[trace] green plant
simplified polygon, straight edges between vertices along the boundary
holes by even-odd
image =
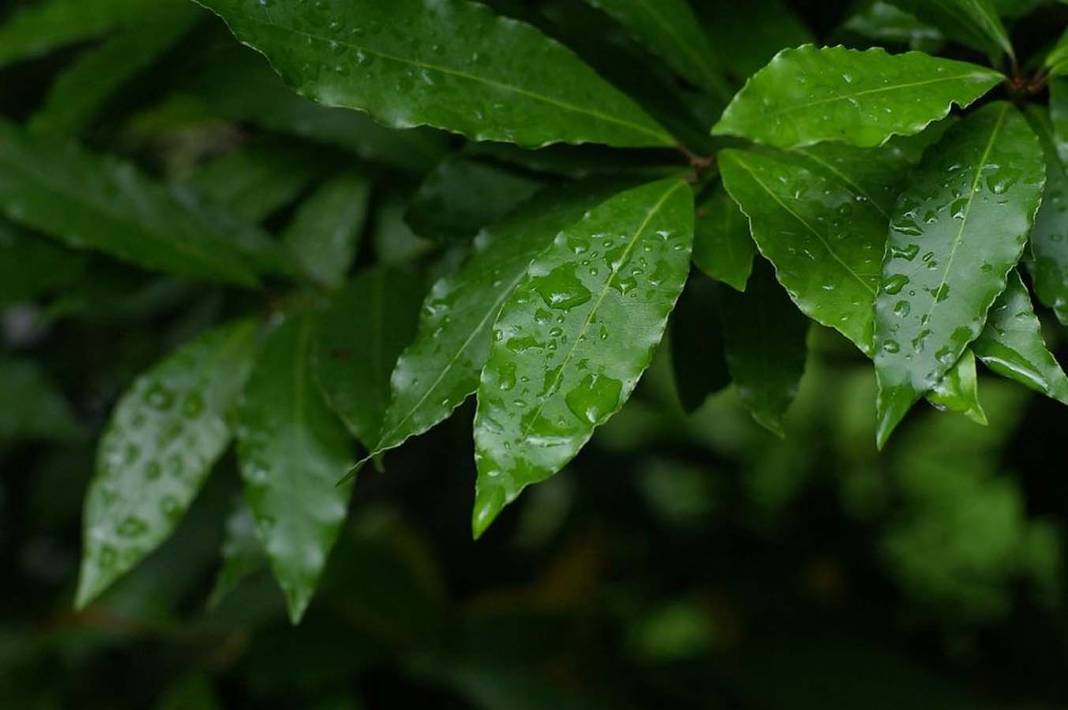
[[[28,120],[0,119],[0,206],[15,300],[58,289],[94,250],[143,269],[169,274],[182,299],[193,279],[221,300],[174,352],[134,380],[111,412],[85,503],[84,554],[76,605],[86,605],[169,536],[233,440],[245,495],[227,544],[220,593],[264,554],[297,621],[304,612],[341,528],[359,468],[440,423],[473,395],[477,479],[472,526],[477,537],[524,488],[557,474],[627,401],[669,328],[678,389],[691,408],[732,381],[757,422],[778,434],[804,371],[809,320],[838,332],[875,365],[879,447],[920,398],[982,422],[976,364],[1068,404],[1068,378],[1046,346],[1030,292],[1068,326],[1068,36],[1042,38],[1031,57],[1018,57],[999,16],[1002,3],[980,0],[862,3],[843,26],[851,46],[815,46],[802,28],[781,27],[788,37],[733,38],[722,8],[679,0],[560,2],[202,0],[254,54],[219,36],[194,71],[174,70],[175,93],[127,116],[121,131],[88,131],[125,83],[180,44],[204,14],[189,2],[140,5],[131,0],[54,0],[17,8],[0,31],[0,66],[109,33],[63,72]],[[267,133],[204,165],[179,150],[152,175],[109,153],[137,153],[177,127],[226,143],[233,121]],[[372,200],[376,211],[374,255],[357,254]],[[614,24],[612,37],[590,36],[587,12]],[[890,52],[872,43],[917,45],[928,51]],[[56,238],[73,251],[38,241],[38,233]]]

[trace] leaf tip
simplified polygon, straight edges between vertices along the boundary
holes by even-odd
[[[503,491],[496,487],[488,488],[476,484],[476,494],[472,517],[472,536],[474,540],[478,540],[492,524],[507,503]]]
[[[919,397],[908,384],[885,388],[880,386],[877,401],[877,418],[876,445],[878,450],[882,451],[894,431]]]

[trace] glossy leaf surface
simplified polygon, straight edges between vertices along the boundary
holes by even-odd
[[[725,100],[729,98],[730,92],[717,57],[708,38],[686,0],[588,0],[592,4],[601,9],[618,21],[632,34],[654,53],[661,56],[677,72],[695,86],[700,87]]]
[[[745,215],[731,197],[722,187],[717,187],[698,206],[696,211],[693,254],[694,263],[708,276],[729,285],[736,290],[743,291],[752,268],[755,247]]]
[[[1068,405],[1068,378],[1057,361],[1047,348],[1042,336],[1041,324],[1034,312],[1030,295],[1017,272],[1009,274],[1007,287],[990,309],[985,329],[972,346],[976,354],[991,370]]]
[[[944,38],[938,29],[919,20],[913,15],[888,2],[876,0],[853,15],[843,24],[843,28],[879,43],[903,44],[914,50],[931,51],[940,46]]]
[[[76,604],[83,607],[171,535],[203,484],[214,464],[229,444],[232,432],[227,419],[248,374],[254,356],[256,325],[247,320],[211,331],[178,350],[137,379],[117,405],[99,445],[95,471],[85,502],[83,554]]]
[[[1029,123],[1039,137],[1044,153],[1047,179],[1042,202],[1029,242],[1032,259],[1031,270],[1035,294],[1043,304],[1052,309],[1060,322],[1068,326],[1068,169],[1058,155],[1050,121],[1036,108],[1028,111]]]
[[[478,408],[475,421],[475,454],[478,471],[473,527],[477,537],[525,486],[552,476],[577,454],[596,428],[622,407],[651,359],[688,272],[693,229],[693,197],[688,184],[671,178],[620,193],[588,212],[582,220],[561,232],[531,264],[526,276],[505,303],[494,326],[491,350],[478,387]]]
[[[226,520],[225,536],[222,546],[222,565],[217,575],[209,600],[209,607],[215,606],[232,591],[250,574],[265,566],[267,562],[256,528],[256,520],[243,497],[239,496]]]
[[[1045,178],[1041,146],[1022,116],[1010,104],[998,103],[986,106],[951,128],[914,172],[893,213],[876,308],[876,369],[879,388],[878,409],[880,445],[884,441],[919,396],[933,387],[983,329],[987,311],[1005,286],[1006,275],[1019,259],[1037,211]]]
[[[255,283],[256,259],[248,257],[239,246],[239,239],[262,245],[267,238],[248,227],[220,232],[218,222],[181,203],[163,186],[148,179],[129,165],[33,138],[15,126],[0,119],[0,208],[13,220],[39,229],[75,248],[93,248],[144,267],[171,273],[246,284]]]
[[[770,268],[762,264],[754,272],[746,292],[741,294],[725,291],[721,295],[727,365],[740,399],[759,424],[778,436],[784,436],[783,417],[796,396],[804,370],[807,351],[806,342],[808,322],[797,310],[775,279]]]
[[[352,461],[349,434],[328,408],[312,378],[311,355],[314,339],[314,316],[308,315],[289,318],[267,337],[250,376],[238,413],[237,450],[246,499],[255,517],[257,529],[274,574],[284,594],[292,621],[299,621],[310,600],[344,520],[351,487],[335,485]]]
[[[818,48],[810,45],[781,51],[766,67],[752,77],[733,100],[712,132],[717,135],[735,135],[782,148],[804,147],[823,141],[841,141],[862,147],[876,147],[892,136],[917,134],[931,123],[946,116],[954,104],[966,107],[1003,79],[999,73],[973,64],[936,58],[915,51],[894,56],[879,48],[860,51],[837,47]]]
[[[202,4],[221,15],[240,40],[265,54],[290,87],[322,104],[364,110],[384,124],[399,128],[428,125],[460,133],[476,140],[500,140],[533,147],[556,142],[596,142],[619,146],[659,146],[675,144],[670,135],[626,96],[600,78],[567,49],[524,23],[498,17],[485,6],[460,0],[443,0],[429,6],[420,0],[365,0],[359,3],[331,0],[314,5],[250,2],[246,0],[201,0]]]
[[[978,380],[974,353],[967,349],[955,366],[949,370],[927,394],[928,401],[938,408],[961,413],[981,425],[987,425],[987,418],[978,395]]]
[[[355,437],[369,449],[380,439],[383,418],[390,401],[390,375],[398,356],[414,335],[423,291],[422,279],[412,272],[399,268],[380,266],[356,275],[333,299],[322,319],[315,351],[316,378],[331,407],[337,412]]]
[[[992,57],[997,57],[1003,54],[1013,56],[1014,52],[1006,30],[994,5],[988,0],[893,0],[896,4],[926,21],[938,27],[954,40],[966,45],[985,52]]]
[[[300,205],[283,235],[283,241],[295,257],[304,273],[320,284],[333,288],[340,286],[354,259],[360,236],[366,220],[371,188],[369,180],[364,176],[352,173],[345,173],[332,178],[322,185]]]
[[[588,188],[563,188],[542,193],[512,215],[482,231],[475,242],[475,252],[461,268],[439,280],[432,288],[423,305],[417,336],[399,357],[391,380],[392,396],[382,436],[375,448],[377,453],[397,446],[410,437],[426,431],[444,419],[479,387],[479,375],[490,351],[492,327],[504,302],[523,278],[531,261],[549,245],[557,234],[580,220],[585,210],[612,195],[612,188],[591,186]]]

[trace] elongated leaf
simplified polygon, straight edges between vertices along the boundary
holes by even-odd
[[[1048,69],[1050,77],[1056,77],[1068,74],[1068,31],[1065,32],[1046,58],[1044,65]]]
[[[315,153],[276,142],[252,143],[228,154],[200,166],[184,180],[183,184],[241,218],[250,222],[260,222],[292,202],[322,171]]]
[[[195,79],[191,90],[214,110],[231,120],[245,121],[275,132],[295,135],[326,144],[338,146],[362,158],[409,170],[422,171],[438,162],[446,152],[446,134],[429,129],[396,130],[383,127],[362,113],[320,105],[293,92],[271,69],[262,56],[242,47],[221,54],[206,72]]]
[[[722,317],[725,331],[726,359],[730,374],[742,402],[750,411],[755,421],[779,437],[784,436],[782,419],[797,393],[805,365],[808,322],[795,308],[766,265],[755,270],[745,294],[722,292]]]
[[[30,122],[33,129],[50,135],[63,136],[75,135],[88,126],[106,101],[127,82],[152,64],[183,37],[203,14],[197,7],[180,0],[153,3],[131,21],[131,26],[110,38],[98,48],[85,53],[71,66],[62,72],[52,86],[43,106]]]
[[[409,204],[405,218],[414,231],[422,236],[441,241],[458,240],[474,236],[481,227],[492,223],[503,217],[530,197],[542,186],[541,182],[492,164],[464,157],[444,160],[426,176]]]
[[[381,266],[356,275],[347,286],[336,294],[320,325],[315,355],[316,378],[331,407],[338,413],[354,436],[369,449],[380,439],[383,417],[390,402],[390,375],[398,356],[414,335],[423,291],[422,281],[417,275],[399,268]]]
[[[344,173],[331,179],[319,187],[300,207],[283,235],[283,240],[308,276],[325,286],[336,288],[342,284],[355,256],[360,236],[366,220],[371,187],[367,177],[353,173]]]
[[[265,54],[290,86],[323,104],[364,110],[383,123],[398,128],[427,125],[454,131],[477,140],[501,140],[535,147],[555,142],[598,142],[619,146],[661,146],[675,144],[670,135],[624,95],[598,77],[569,50],[545,37],[530,25],[497,17],[486,7],[463,0],[442,0],[429,7],[420,0],[326,0],[315,6],[286,3],[263,4],[237,0],[199,0],[224,18],[239,39]]]
[[[824,141],[842,141],[866,148],[880,145],[893,135],[911,135],[921,131],[929,124],[946,116],[954,104],[966,107],[1003,79],[997,72],[968,63],[934,58],[916,51],[892,56],[878,47],[861,52],[840,47],[821,48],[806,46],[780,52],[767,66],[750,79],[728,107],[712,133],[719,135],[736,135],[783,148],[801,147]]]
[[[479,387],[479,376],[490,350],[492,326],[504,302],[524,276],[531,261],[550,244],[558,233],[577,222],[589,207],[610,196],[612,189],[592,186],[588,189],[576,188],[549,191],[536,197],[513,215],[482,231],[476,241],[476,251],[463,267],[439,280],[433,287],[424,304],[416,337],[401,355],[391,378],[392,395],[381,437],[375,447],[375,454],[394,447],[438,424]]]
[[[12,220],[32,226],[76,248],[93,248],[145,267],[176,274],[246,284],[256,283],[255,267],[266,262],[267,236],[236,224],[222,232],[217,221],[178,201],[167,189],[137,172],[132,166],[31,137],[12,124],[0,119],[0,207]],[[251,257],[243,247],[254,243],[263,253]]]
[[[997,11],[989,0],[891,0],[896,4],[920,18],[938,27],[951,38],[963,44],[985,52],[992,57],[1000,57],[1003,53],[1014,57],[1013,48]]]
[[[991,308],[985,328],[972,347],[977,355],[991,370],[1068,405],[1068,378],[1057,361],[1048,350],[1042,336],[1040,323],[1034,312],[1030,296],[1018,273],[1014,272],[1009,275],[1006,289]]]
[[[593,5],[608,13],[654,53],[662,56],[671,67],[695,86],[702,88],[726,101],[731,93],[715,53],[708,38],[686,0],[587,0]]]
[[[670,325],[670,340],[675,389],[684,411],[691,413],[699,408],[711,394],[729,385],[731,380],[726,363],[723,327],[720,315],[719,290],[716,284],[699,272],[692,271],[672,315]]]
[[[698,205],[696,213],[693,252],[693,261],[708,276],[727,284],[739,291],[744,291],[752,266],[755,248],[745,215],[723,188],[716,188],[707,198]]]
[[[72,283],[84,274],[87,260],[84,254],[65,249],[45,239],[34,236],[0,218],[0,306],[32,300]]]
[[[1068,78],[1056,78],[1049,81],[1050,105],[1050,116],[1053,126],[1053,135],[1057,152],[1063,164],[1068,165]]]
[[[246,379],[254,353],[256,324],[243,320],[212,331],[191,342],[138,378],[116,406],[99,446],[95,472],[86,497],[84,521],[84,548],[76,604],[83,607],[167,538],[188,509],[216,461],[228,445],[232,433],[226,418]]]
[[[209,600],[209,606],[214,607],[233,591],[244,578],[263,567],[268,563],[256,529],[256,521],[245,500],[241,497],[237,499],[226,521],[225,537],[222,548],[222,566],[217,575]]]
[[[9,404],[0,411],[0,444],[27,440],[36,441],[69,442],[81,436],[82,430],[62,393],[50,379],[45,371],[33,361],[0,356],[0,388]]]
[[[121,24],[130,15],[144,5],[144,0],[44,0],[25,6],[11,17],[0,29],[0,67],[19,61],[39,56],[68,45],[94,38]]]
[[[779,0],[746,0],[743,12],[736,3],[702,1],[693,4],[703,21],[703,27],[710,37],[718,56],[730,73],[739,81],[743,81],[756,72],[784,47],[795,47],[814,41],[814,37],[790,6]]]
[[[955,366],[949,370],[927,394],[927,399],[938,408],[961,413],[981,425],[987,425],[988,421],[978,396],[978,379],[976,369],[975,356],[972,350],[967,350]]]
[[[590,438],[594,428],[608,419],[624,404],[651,358],[688,273],[693,227],[693,193],[684,181],[668,179],[623,192],[588,212],[581,221],[562,231],[530,265],[527,275],[505,303],[495,323],[490,353],[479,384],[475,436],[478,475],[473,523],[474,535],[479,536],[497,515],[527,485],[543,480],[560,470]]]
[[[1045,174],[1041,147],[1022,116],[1010,104],[998,103],[986,106],[952,128],[915,171],[895,208],[876,306],[876,369],[879,386],[878,411],[879,417],[878,443],[882,444],[915,401],[944,375],[981,331],[990,306],[1005,287],[1005,277],[1019,259],[1040,203]]]
[[[1041,302],[1052,309],[1060,322],[1068,326],[1068,171],[1057,152],[1050,122],[1038,107],[1029,107],[1027,115],[1031,126],[1039,137],[1044,152],[1047,180],[1042,203],[1030,239],[1031,254],[1033,258],[1032,273],[1036,295]]]
[[[306,315],[289,319],[269,335],[253,369],[238,413],[237,448],[246,499],[256,519],[256,526],[274,574],[286,598],[291,620],[298,622],[310,600],[345,517],[351,486],[336,486],[350,463],[351,452],[348,434],[327,407],[312,379],[311,354],[314,338],[314,316]]]
[[[942,33],[936,28],[920,21],[913,15],[902,10],[891,3],[877,0],[852,16],[843,24],[843,28],[879,43],[887,43],[908,45],[913,50],[930,51],[940,46],[944,39]]]

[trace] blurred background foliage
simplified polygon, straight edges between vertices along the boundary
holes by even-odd
[[[813,328],[806,372],[782,441],[755,425],[730,389],[714,395],[690,416],[682,411],[666,347],[628,405],[563,474],[527,492],[477,544],[467,527],[474,476],[469,410],[387,457],[385,472],[366,471],[356,488],[352,515],[304,623],[290,627],[281,596],[252,546],[241,547],[243,519],[228,515],[240,487],[232,457],[225,458],[174,537],[87,611],[70,611],[80,546],[80,504],[92,471],[94,443],[112,405],[133,377],[192,335],[227,315],[264,311],[261,297],[146,273],[101,256],[70,250],[0,220],[0,570],[0,708],[463,707],[507,710],[583,708],[1068,708],[1068,599],[1065,594],[1065,525],[1068,513],[1064,407],[998,380],[980,382],[989,426],[919,408],[881,456],[874,451],[874,379],[870,367],[836,334]],[[214,19],[184,5],[126,2],[174,32],[139,64],[112,60],[104,49],[144,31],[137,21],[84,31],[53,51],[6,62],[0,45],[0,114],[130,159],[189,198],[221,206],[277,232],[313,187],[344,170],[358,169],[374,183],[358,264],[380,261],[417,265],[428,281],[463,255],[462,239],[494,216],[455,190],[456,175],[501,193],[489,202],[500,207],[553,176],[644,167],[643,153],[624,163],[606,162],[596,148],[520,153],[502,145],[465,146],[439,132],[388,132],[353,112],[320,109],[288,91]],[[717,42],[743,78],[783,45],[871,37],[870,9],[845,2],[696,2]],[[584,57],[701,144],[709,106],[691,92],[630,69],[653,65],[601,14],[573,3],[493,0],[499,11],[530,19],[574,43]],[[90,85],[126,73],[80,108],[48,108],[56,77],[95,50],[96,72],[79,78]],[[1058,10],[1037,10],[1013,28],[1018,45],[1039,49]],[[893,48],[941,43],[936,33],[879,26],[880,41]],[[226,529],[246,576],[216,579]],[[1065,362],[1066,332],[1051,325],[1046,338]],[[5,2],[0,20],[32,2]],[[1040,2],[1016,3],[1008,12],[1022,15]]]

